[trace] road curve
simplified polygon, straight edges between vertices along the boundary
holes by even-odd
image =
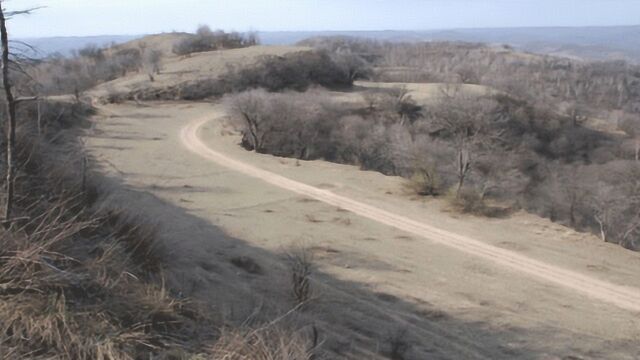
[[[209,148],[198,136],[199,128],[212,119],[205,118],[194,120],[180,130],[180,140],[188,150],[208,160],[251,177],[257,178],[273,185],[310,198],[347,210],[355,214],[418,236],[434,242],[486,260],[537,279],[579,292],[590,297],[630,311],[640,312],[640,289],[622,286],[600,280],[566,269],[541,262],[511,251],[490,245],[469,237],[463,236],[428,225],[334,193],[308,185],[236,160]]]

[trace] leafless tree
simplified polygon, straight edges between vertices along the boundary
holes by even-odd
[[[332,57],[335,63],[347,74],[348,78],[352,81],[368,77],[371,73],[371,69],[369,64],[363,58],[356,54],[348,50],[342,50],[337,52]]]
[[[489,146],[500,138],[501,132],[492,126],[493,114],[496,103],[490,99],[458,95],[447,97],[431,110],[428,115],[434,132],[450,140],[456,150],[455,169],[457,177],[456,197],[459,195],[471,171],[475,153]]]
[[[254,90],[239,95],[229,100],[230,108],[243,123],[242,131],[244,136],[249,142],[250,148],[256,152],[260,152],[267,132],[264,128],[266,127],[265,120],[265,101],[264,103],[265,92],[261,90]]]
[[[636,162],[640,162],[640,116],[631,116],[629,115],[623,119],[620,125],[620,129],[626,133],[633,138],[634,146],[634,158]]]
[[[480,80],[477,74],[477,72],[474,68],[466,66],[459,68],[456,72],[457,74],[460,78],[461,83],[466,84],[476,84],[480,83]]]
[[[16,147],[15,143],[16,139],[16,107],[20,102],[32,100],[36,100],[36,98],[15,98],[12,90],[11,69],[11,64],[8,31],[7,30],[7,20],[16,15],[29,13],[31,10],[7,12],[3,8],[4,3],[0,0],[0,41],[2,45],[2,78],[5,97],[7,104],[7,136],[6,159],[6,189],[5,222],[10,223],[13,217],[15,174],[16,168],[15,151]]]
[[[162,51],[155,49],[149,49],[146,43],[143,42],[139,44],[140,51],[142,58],[142,68],[146,71],[149,78],[151,82],[155,81],[154,75],[160,74],[160,65],[163,55]]]
[[[417,120],[423,116],[422,110],[422,106],[418,105],[411,95],[409,90],[404,86],[387,89],[373,90],[365,93],[364,97],[369,106],[370,111],[376,110],[380,112],[389,119],[389,123],[398,123],[404,125],[412,124]]]
[[[637,248],[640,237],[640,167],[637,163],[628,161],[618,161],[601,168],[599,176],[601,181],[592,184],[593,188],[590,194],[594,218],[599,228],[599,232],[602,240],[616,242],[632,248]]]

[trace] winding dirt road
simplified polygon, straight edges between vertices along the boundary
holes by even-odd
[[[236,160],[209,148],[198,136],[199,130],[211,119],[203,118],[191,122],[180,131],[180,140],[188,150],[208,160],[248,176],[260,179],[272,185],[349,211],[355,214],[410,233],[428,240],[486,260],[512,270],[580,293],[627,310],[640,312],[640,290],[613,284],[556,266],[552,265],[464,236],[440,229],[334,193],[330,191],[308,185]]]

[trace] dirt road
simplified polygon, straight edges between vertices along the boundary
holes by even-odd
[[[328,190],[320,189],[238,161],[218,152],[211,150],[198,136],[198,131],[209,119],[205,118],[194,120],[181,130],[180,138],[185,147],[198,155],[246,175],[258,178],[268,183],[349,211],[353,213],[416,235],[426,239],[484,259],[519,272],[583,293],[594,298],[628,310],[640,312],[640,290],[614,285],[567,270],[525,257],[511,251],[492,246],[469,237],[463,236],[412,220],[343,196],[337,195]]]

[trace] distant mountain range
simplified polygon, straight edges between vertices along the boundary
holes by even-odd
[[[343,36],[358,37],[390,41],[458,41],[506,44],[522,50],[539,53],[594,60],[610,60],[623,59],[640,64],[640,26],[617,26],[613,27],[565,27],[519,28],[465,29],[418,31],[305,31],[263,32],[258,33],[263,44],[291,45],[310,37],[325,36]],[[140,35],[110,36],[33,38],[20,40],[33,46],[39,50],[39,57],[55,53],[70,55],[72,50],[81,48],[89,44],[104,46],[114,43],[122,43],[144,36]]]

